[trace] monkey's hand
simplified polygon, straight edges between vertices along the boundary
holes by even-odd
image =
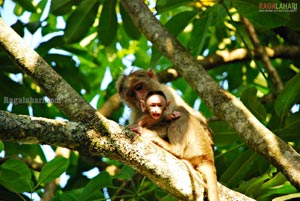
[[[142,127],[136,124],[132,124],[132,125],[127,126],[127,128],[134,132],[139,133],[137,134],[142,134]]]
[[[181,113],[177,111],[173,111],[173,113],[168,115],[167,115],[166,119],[167,121],[171,121],[177,119],[181,116]]]

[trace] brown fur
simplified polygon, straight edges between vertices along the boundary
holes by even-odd
[[[152,141],[159,146],[181,159],[187,160],[203,175],[208,187],[207,190],[209,201],[218,201],[219,199],[217,184],[216,170],[214,164],[213,143],[210,130],[207,125],[206,120],[200,113],[193,110],[172,88],[158,82],[155,74],[151,71],[138,70],[127,76],[123,76],[119,81],[117,87],[122,101],[128,105],[132,109],[131,122],[135,122],[143,114],[139,103],[144,100],[147,93],[152,90],[159,90],[163,91],[167,98],[171,102],[170,106],[172,110],[180,112],[180,118],[170,121],[170,123],[166,125],[166,129],[162,129],[161,126],[155,126],[150,129],[152,134],[155,133],[158,137],[152,138]],[[161,139],[166,138],[167,140]]]

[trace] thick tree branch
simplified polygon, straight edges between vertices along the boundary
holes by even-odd
[[[64,80],[60,75],[55,72],[51,66],[24,42],[21,37],[19,37],[0,17],[0,46],[2,47],[21,70],[28,75],[42,88],[49,98],[54,99],[57,107],[63,112],[72,120],[77,120],[82,122],[86,122],[91,119],[94,113],[94,109],[67,83]]]
[[[184,164],[178,159],[166,151],[156,146],[149,140],[144,140],[139,136],[132,133],[126,133],[122,127],[112,121],[107,122],[109,129],[110,137],[98,135],[96,130],[90,129],[88,125],[74,122],[68,122],[13,114],[8,112],[0,111],[0,139],[6,141],[46,144],[58,146],[63,146],[72,149],[76,149],[87,154],[98,156],[104,155],[116,160],[118,160],[135,168],[157,184],[163,189],[171,193],[178,198],[184,200],[193,200],[192,186],[189,172]],[[231,190],[220,184],[219,185],[221,197],[225,200],[229,198],[232,200],[253,200],[237,192]]]
[[[238,133],[251,148],[267,159],[274,165],[298,188],[300,187],[300,155],[281,139],[275,135],[256,119],[246,107],[235,97],[221,88],[208,74],[203,67],[186,49],[154,16],[142,0],[121,0],[122,3],[131,16],[135,24],[146,37],[152,42],[154,46],[174,64],[177,70],[182,76],[194,89],[199,94],[202,99],[214,113],[218,117],[227,121]]]

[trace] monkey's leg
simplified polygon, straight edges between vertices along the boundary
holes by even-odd
[[[177,151],[177,146],[174,146],[170,144],[164,140],[160,138],[153,138],[155,139],[151,139],[153,143],[154,143],[167,151],[178,158],[182,159],[180,158],[182,158],[182,154],[179,153],[179,151]]]
[[[219,201],[219,193],[217,184],[217,180],[216,171],[215,167],[211,161],[203,161],[203,163],[201,163],[197,166],[197,170],[201,172],[205,179],[207,184],[207,192],[209,201]]]

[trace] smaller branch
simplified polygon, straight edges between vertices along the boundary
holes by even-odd
[[[265,67],[269,74],[274,85],[278,92],[279,94],[283,89],[284,87],[280,77],[277,71],[272,64],[265,50],[262,45],[261,45],[256,33],[255,29],[253,25],[249,20],[244,17],[241,17],[242,21],[246,29],[253,44],[254,45],[256,54],[260,57]]]
[[[102,106],[101,108],[96,111],[100,112],[104,117],[109,117],[114,111],[121,107],[122,103],[120,99],[118,94],[116,93],[108,99]]]
[[[251,59],[248,54],[247,49],[243,48],[238,48],[236,49],[230,50],[226,50],[218,51],[214,54],[210,55],[206,57],[200,57],[200,56],[197,58],[200,64],[202,64],[206,70],[208,70],[228,64],[239,62],[248,61]],[[265,52],[268,57],[273,59],[277,58],[290,59],[299,59],[300,51],[300,46],[276,46],[271,48],[269,47],[263,47]],[[261,57],[253,52],[254,57],[258,59],[261,59]]]
[[[64,147],[72,149],[79,149],[82,144],[86,144],[90,141],[86,134],[87,130],[86,125],[82,124],[83,123],[68,122],[37,117],[32,117],[24,115],[18,115],[3,111],[0,110],[0,139],[7,141],[19,142],[33,144],[47,144]]]
[[[53,200],[55,194],[57,190],[59,183],[59,178],[54,179],[56,180],[51,181],[45,186],[44,193],[41,199],[43,201],[49,201]]]

